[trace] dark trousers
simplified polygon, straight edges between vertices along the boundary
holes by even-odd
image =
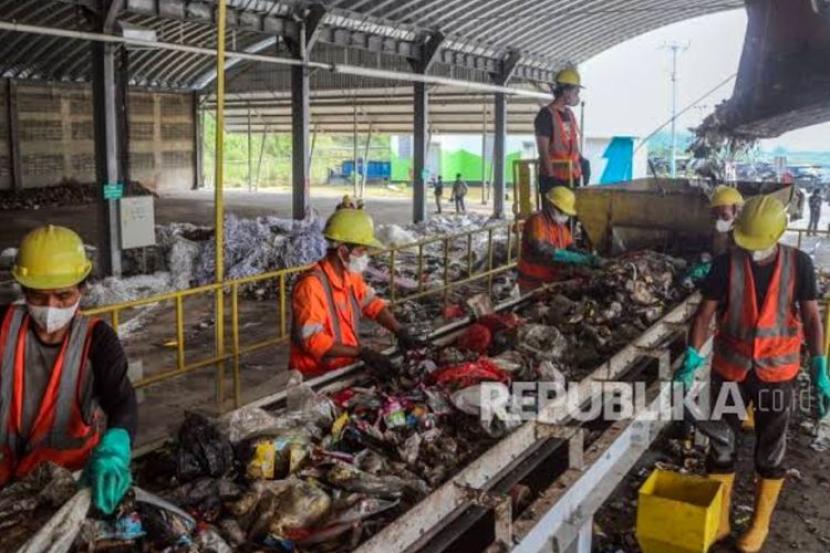
[[[438,214],[442,213],[441,201],[442,199],[442,194],[435,193],[435,200]]]
[[[455,196],[455,205],[456,213],[466,213],[466,209],[463,196]]]
[[[807,231],[808,236],[815,233],[818,229],[818,225],[820,217],[820,210],[810,209],[810,216],[808,226],[808,233]]]
[[[741,397],[745,406],[753,403],[755,410],[755,449],[754,454],[755,470],[764,479],[779,479],[785,476],[786,470],[783,464],[786,451],[787,433],[794,402],[795,379],[778,383],[770,383],[759,380],[753,371],[750,371],[745,380],[737,385]],[[710,447],[707,460],[707,470],[711,473],[735,473],[737,456],[737,442],[740,436],[741,420],[736,414],[726,414],[721,421],[706,424],[717,425],[717,431],[705,433],[710,437]],[[717,374],[713,372],[711,378],[711,404],[715,405],[724,385],[734,383],[727,383]],[[734,405],[730,400],[726,405]]]

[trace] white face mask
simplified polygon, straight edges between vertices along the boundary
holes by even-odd
[[[729,232],[733,228],[734,220],[730,219],[731,220],[717,219],[715,225],[716,231],[720,233],[724,233]]]
[[[563,225],[567,223],[569,219],[569,216],[560,213],[556,213],[553,217],[554,221],[558,224]]]
[[[27,304],[28,312],[39,328],[48,333],[52,333],[62,329],[68,325],[71,321],[78,309],[80,300],[73,305],[67,308],[63,308],[44,306],[35,306]]]
[[[351,255],[349,260],[348,267],[348,271],[355,273],[362,273],[368,268],[369,262],[369,258],[368,254],[364,254],[359,256]]]
[[[776,252],[777,248],[777,244],[765,250],[760,250],[751,252],[751,254],[753,261],[758,262],[762,261],[770,257]]]

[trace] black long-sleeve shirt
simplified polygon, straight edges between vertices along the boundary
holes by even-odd
[[[89,352],[89,360],[92,372],[92,385],[91,394],[106,415],[108,428],[122,428],[127,430],[134,442],[137,428],[138,409],[135,391],[127,375],[127,360],[125,352],[115,331],[106,322],[100,321],[93,328]],[[46,344],[41,341],[34,329],[29,329],[45,358],[54,360],[59,352],[61,344]],[[0,306],[0,322],[4,318],[8,309],[8,305]],[[38,406],[28,405],[26,410],[37,411]],[[48,377],[44,383],[41,377],[39,384],[44,390]],[[32,391],[42,398],[42,391]],[[27,392],[26,397],[32,397]]]

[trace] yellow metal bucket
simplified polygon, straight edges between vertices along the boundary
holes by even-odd
[[[687,475],[669,471],[655,470],[649,477],[639,490],[636,530],[636,536],[643,553],[705,553],[714,542],[718,529],[722,500],[722,483],[699,476]]]

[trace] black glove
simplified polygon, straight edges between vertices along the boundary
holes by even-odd
[[[359,356],[360,360],[370,369],[379,373],[384,373],[388,374],[397,372],[397,368],[387,356],[377,351],[367,348],[361,348]]]
[[[404,352],[417,349],[424,349],[430,346],[428,342],[414,335],[406,327],[402,327],[397,334],[399,348]]]

